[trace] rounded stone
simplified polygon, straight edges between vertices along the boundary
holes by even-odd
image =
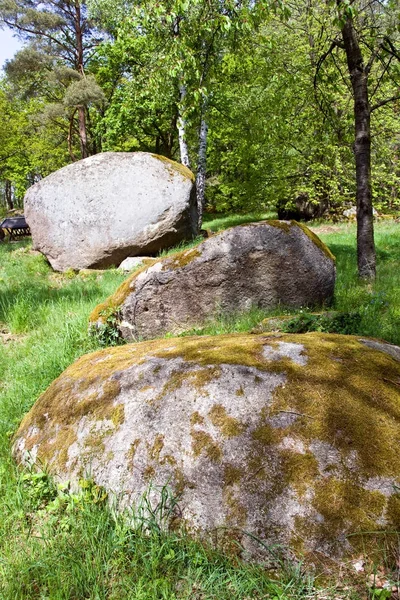
[[[128,256],[152,254],[192,238],[196,231],[197,218],[193,174],[184,166],[160,156],[147,153],[106,152],[73,163],[53,173],[28,189],[24,199],[25,215],[32,233],[33,247],[45,255],[55,270],[64,271],[69,269],[102,268],[119,264]]]
[[[229,335],[166,339],[107,349],[82,357],[56,379],[24,418],[14,440],[14,455],[19,462],[41,461],[59,480],[76,485],[79,479],[87,476],[119,498],[121,507],[135,505],[147,490],[151,501],[157,503],[162,485],[179,497],[176,516],[192,531],[217,533],[228,541],[237,541],[256,557],[269,545],[280,545],[293,554],[325,559],[357,555],[370,541],[361,532],[397,530],[400,526],[400,467],[398,459],[400,420],[400,363],[394,346],[350,336],[314,333],[310,334]]]
[[[91,323],[99,325],[112,313],[116,314],[115,324],[127,340],[148,339],[170,333],[179,333],[190,328],[202,326],[207,320],[216,316],[248,311],[253,307],[262,308],[319,306],[330,301],[333,296],[335,281],[335,260],[327,247],[306,227],[293,221],[266,221],[234,227],[211,237],[195,247],[152,262],[136,272],[122,284],[115,294],[95,309],[90,318]]]

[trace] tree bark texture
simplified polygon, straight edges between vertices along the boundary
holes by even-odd
[[[83,27],[80,0],[75,0],[74,4],[75,8],[74,21],[75,25],[76,47],[76,68],[83,78],[84,76],[84,61],[83,38],[84,29]],[[78,106],[78,126],[81,154],[81,158],[85,158],[89,156],[87,134],[87,130],[85,110],[85,106]]]
[[[371,176],[371,145],[370,122],[370,108],[368,94],[368,74],[364,64],[357,32],[351,15],[343,17],[342,12],[343,0],[337,0],[337,5],[340,17],[345,19],[342,26],[341,31],[354,98],[355,135],[354,150],[356,169],[357,231],[357,245],[358,273],[361,278],[374,279],[376,275],[376,257],[374,239]]]
[[[205,205],[205,191],[206,169],[207,136],[208,128],[206,120],[207,102],[207,98],[204,98],[203,101],[201,119],[199,134],[199,142],[198,161],[196,179],[196,192],[198,215],[198,232],[201,229],[204,209]]]
[[[180,151],[181,163],[190,169],[190,163],[188,147],[186,137],[186,121],[183,116],[185,105],[186,89],[185,85],[181,84],[179,90],[180,96],[179,111],[179,115],[177,123],[179,142]]]
[[[10,210],[14,209],[14,205],[12,197],[12,188],[11,181],[7,179],[5,181],[5,197],[7,209]]]

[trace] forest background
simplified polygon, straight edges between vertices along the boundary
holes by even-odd
[[[0,24],[11,29],[25,44],[7,64],[0,85],[0,197],[5,208],[20,207],[26,188],[67,163],[104,151],[149,151],[181,161],[196,173],[199,207],[212,211],[258,211],[293,208],[298,200],[305,201],[315,217],[323,213],[335,216],[358,201],[364,263],[359,259],[359,274],[373,276],[372,198],[375,209],[386,214],[399,209],[400,157],[400,129],[398,116],[400,97],[399,7],[397,0],[243,0],[88,0],[87,4],[76,0],[0,0]],[[372,180],[369,171],[369,151],[371,155]]]

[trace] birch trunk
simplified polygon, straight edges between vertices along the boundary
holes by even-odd
[[[199,141],[198,162],[196,178],[196,192],[198,216],[198,231],[200,231],[202,226],[203,215],[205,204],[205,191],[206,169],[207,138],[208,128],[206,120],[207,102],[207,98],[204,98],[203,102],[199,135]]]
[[[84,76],[84,61],[83,38],[83,33],[81,9],[80,0],[75,0],[74,5],[75,10],[74,15],[76,50],[76,68],[83,78]],[[78,126],[81,154],[81,158],[85,158],[89,156],[87,134],[87,130],[85,108],[84,106],[78,106]]]
[[[371,176],[371,145],[370,122],[370,108],[368,94],[368,75],[364,63],[357,33],[351,16],[346,16],[341,31],[346,54],[348,69],[353,90],[354,102],[355,134],[354,151],[356,166],[357,234],[357,245],[358,273],[361,278],[374,279],[376,275],[376,257],[374,239]],[[340,14],[343,0],[337,0],[337,5]]]
[[[181,163],[190,169],[190,162],[188,148],[186,138],[186,121],[183,116],[185,107],[186,87],[182,84],[179,89],[180,94],[179,113],[177,123],[179,143],[180,151]]]

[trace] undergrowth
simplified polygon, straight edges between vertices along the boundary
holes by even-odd
[[[56,486],[46,471],[25,471],[18,477],[16,483],[20,493],[15,499],[14,518],[12,525],[12,537],[3,538],[0,566],[0,598],[18,600],[55,599],[128,600],[191,599],[259,599],[282,600],[292,598],[306,597],[312,590],[312,581],[304,577],[300,569],[285,570],[279,581],[274,581],[262,566],[253,565],[228,557],[205,541],[201,544],[181,530],[170,529],[170,525],[177,499],[173,498],[166,487],[158,491],[158,503],[153,505],[146,494],[136,509],[119,510],[115,502],[110,504],[105,491],[89,480],[81,481],[79,489],[73,491],[67,486]]]
[[[103,342],[88,335],[87,319],[93,308],[113,292],[126,276],[115,270],[98,273],[77,273],[54,274],[41,255],[32,252],[28,241],[0,245],[0,598],[6,600],[89,600],[223,599],[279,599],[320,597],[300,567],[284,568],[272,579],[262,566],[243,563],[189,537],[183,532],[157,527],[141,515],[121,515],[92,482],[83,482],[79,490],[58,487],[40,465],[38,470],[20,472],[11,458],[10,443],[21,418],[30,408],[41,392],[79,356],[100,347]],[[376,226],[378,273],[375,284],[362,283],[356,278],[355,225],[341,226],[338,230],[318,233],[337,257],[337,283],[333,309],[344,316],[335,326],[342,332],[373,336],[400,344],[400,234],[398,224],[384,223]],[[220,333],[252,330],[265,316],[289,314],[302,326],[329,327],[333,325],[314,318],[308,309],[264,311],[256,308],[244,315],[220,315],[217,319],[192,333]],[[247,217],[240,216],[230,221],[222,219],[206,223],[205,227],[217,230],[225,226],[246,221]],[[324,598],[359,598],[354,591],[327,591]],[[370,594],[377,599],[382,592],[375,590]]]

